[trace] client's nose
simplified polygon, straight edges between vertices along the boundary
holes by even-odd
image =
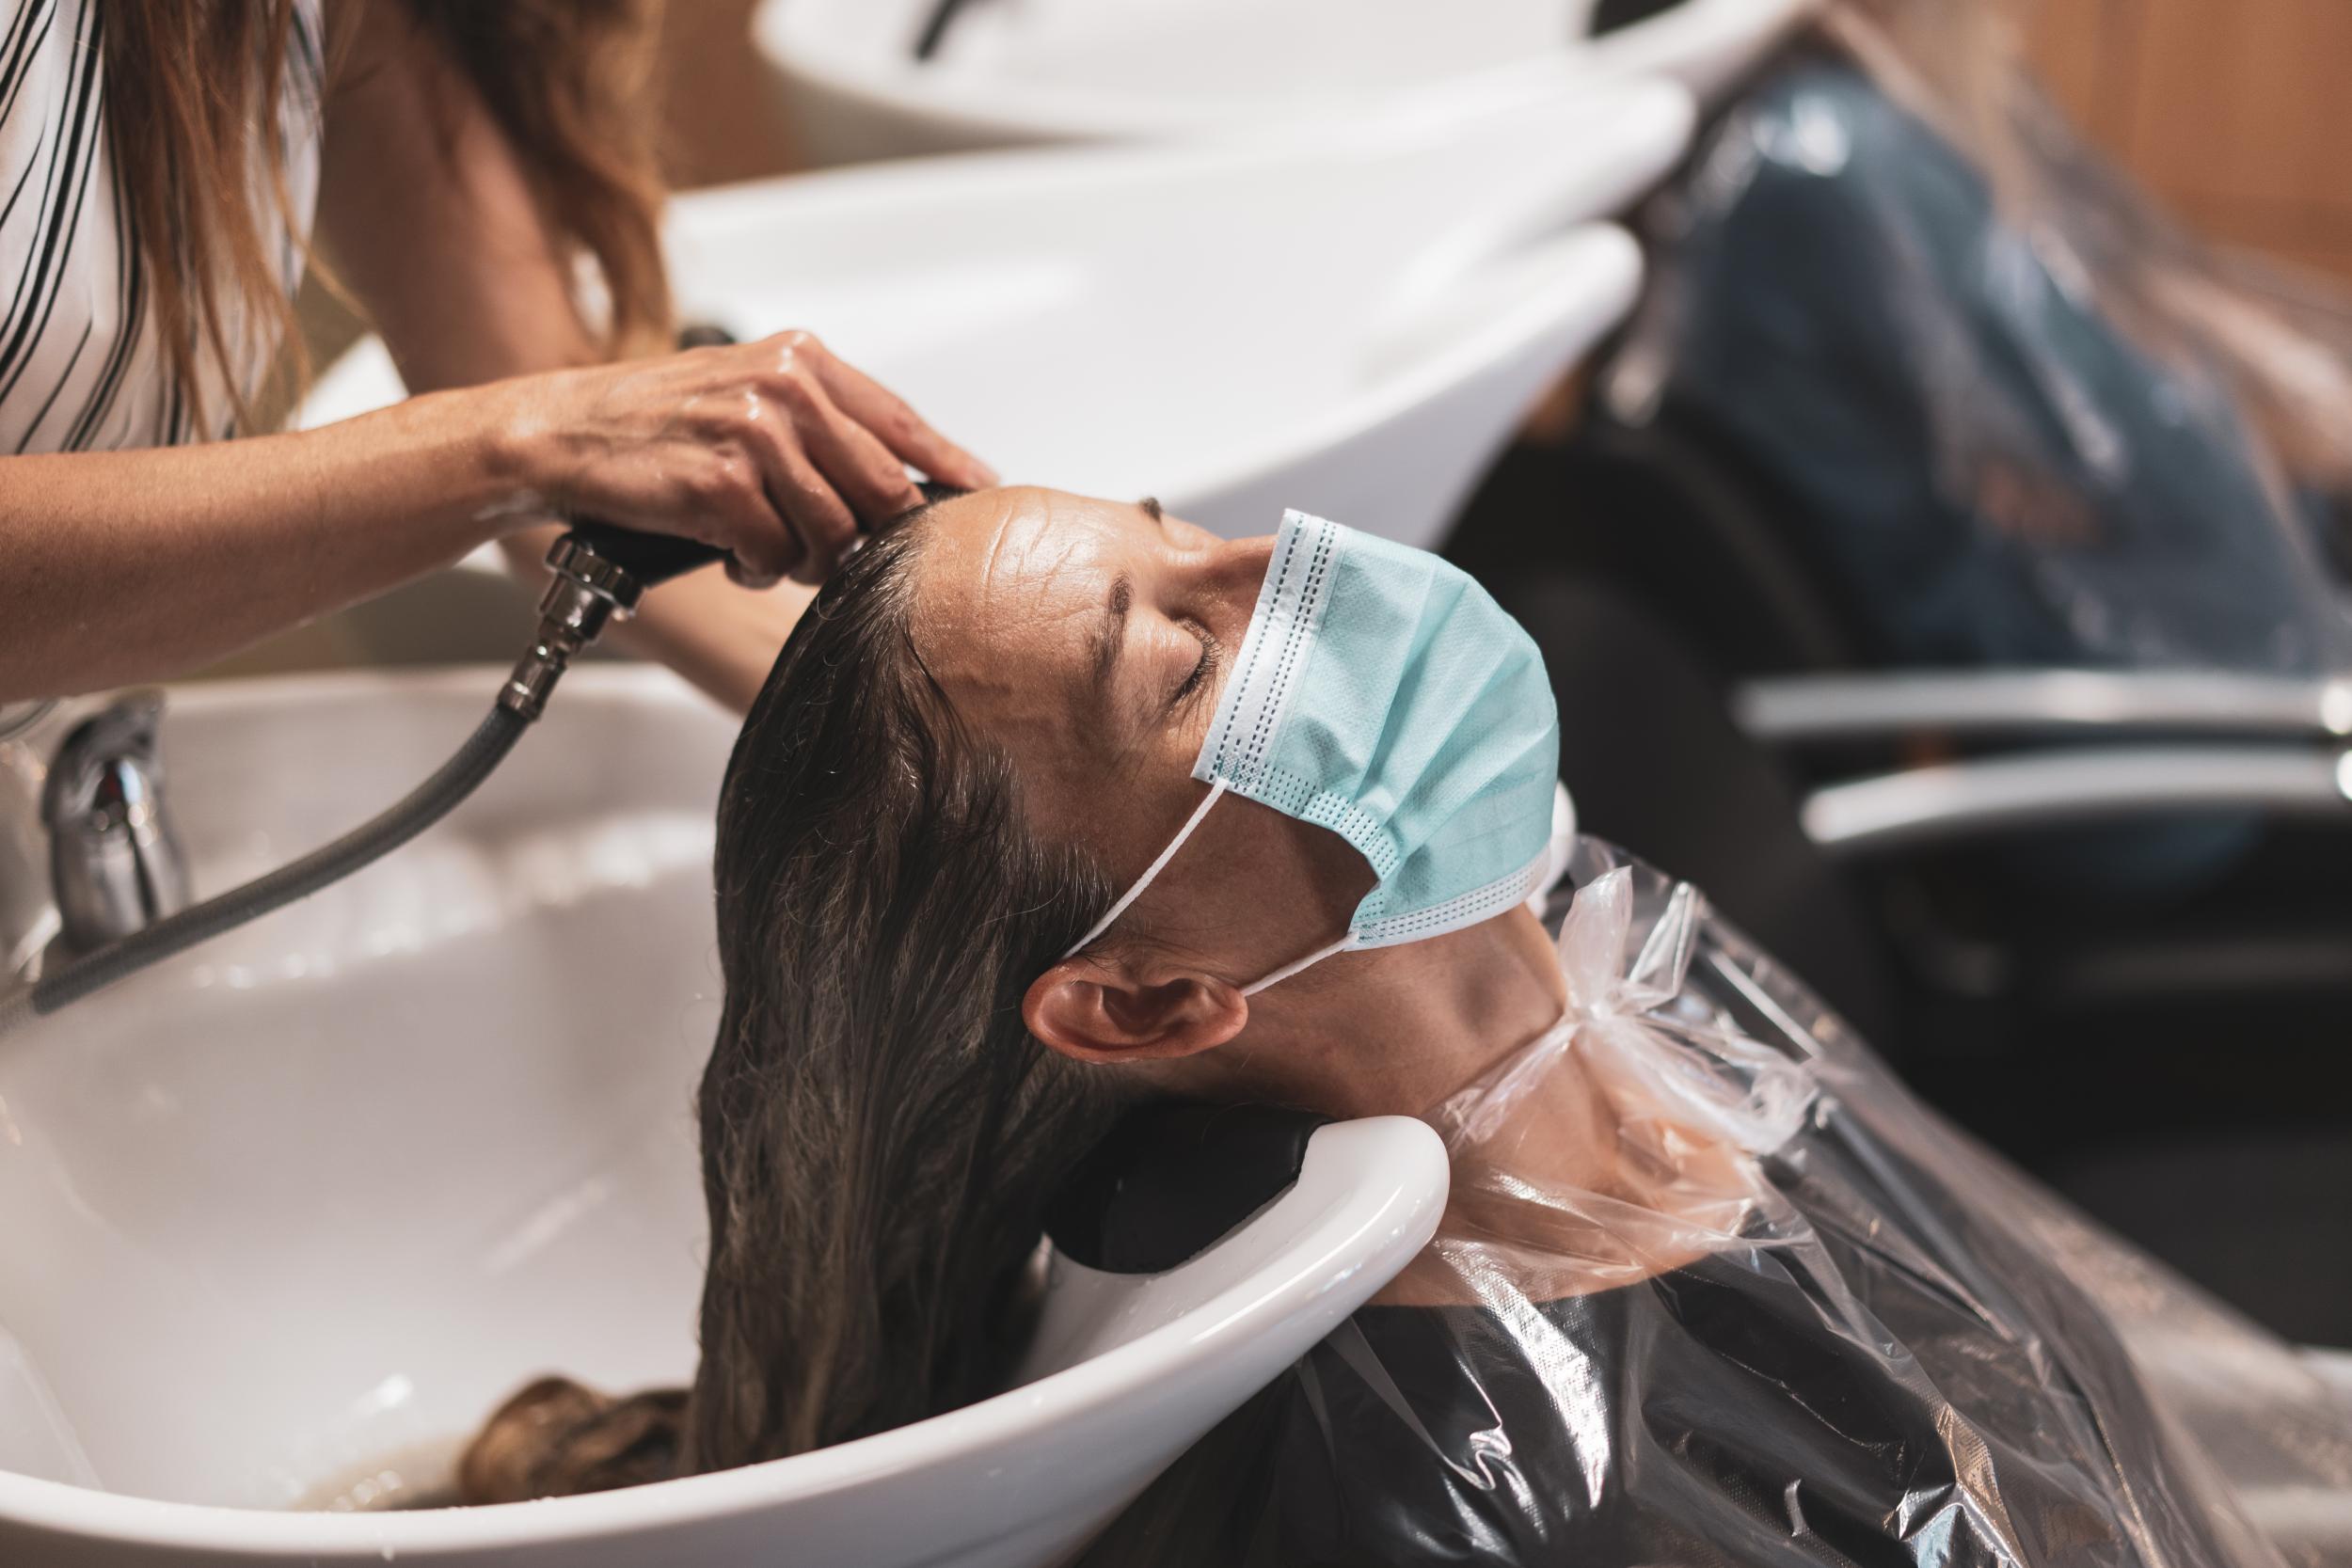
[[[1225,542],[1220,546],[1216,568],[1221,580],[1247,591],[1251,604],[1269,569],[1276,537],[1270,534]]]

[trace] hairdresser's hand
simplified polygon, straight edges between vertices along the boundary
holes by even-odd
[[[996,482],[988,467],[935,432],[901,400],[834,355],[810,334],[795,330],[754,342],[691,350],[656,358],[530,376],[484,390],[508,398],[506,459],[539,509],[699,540],[729,551],[731,576],[755,587],[787,576],[818,582],[837,565],[859,532],[921,503],[905,464],[946,484],[979,488]]]

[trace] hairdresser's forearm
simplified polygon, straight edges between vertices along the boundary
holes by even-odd
[[[516,155],[467,80],[452,71],[428,33],[404,24],[398,9],[380,7],[345,13],[361,34],[349,53],[372,65],[333,99],[320,219],[343,278],[367,308],[413,390],[447,388],[599,360],[604,352],[573,308],[567,264],[551,243]],[[811,591],[788,582],[762,592],[739,588],[712,568],[660,587],[615,638],[667,663],[722,702],[747,708]],[[541,580],[547,546],[562,525],[543,522],[502,541],[511,564],[527,583]]]
[[[454,559],[527,521],[512,448],[479,393],[426,398],[317,431],[175,449],[0,458],[0,698],[66,694],[182,673],[285,627],[386,590]]]

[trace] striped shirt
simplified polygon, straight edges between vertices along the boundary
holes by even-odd
[[[193,3],[189,0],[0,0],[0,454],[172,446],[227,433],[230,377],[246,397],[258,390],[278,345],[254,332],[230,332],[239,362],[227,371],[205,358],[203,402],[209,431],[198,429],[154,322],[128,201],[106,134],[102,30],[109,6]],[[299,228],[306,234],[314,210],[321,140],[323,62],[320,0],[295,0],[281,103],[282,153]],[[277,245],[278,270],[290,295],[300,280],[304,246],[291,230]],[[276,214],[259,148],[252,171],[262,214]]]

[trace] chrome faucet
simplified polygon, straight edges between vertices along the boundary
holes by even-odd
[[[46,954],[76,955],[133,932],[185,906],[188,895],[185,864],[165,808],[156,727],[164,705],[160,692],[141,691],[122,696],[94,709],[0,710],[0,788],[12,782],[24,800],[0,822],[0,977],[32,978]],[[47,867],[37,866],[44,836]],[[61,730],[44,767],[41,754]],[[29,797],[38,789],[37,816]]]
[[[49,746],[60,731],[56,702],[42,701],[0,705],[0,995],[5,995],[12,979],[33,977],[40,954],[56,933],[57,922],[47,865],[47,836],[40,818],[39,804]]]
[[[78,726],[65,738],[50,767],[42,799],[42,817],[50,836],[52,885],[61,925],[60,939],[71,951],[81,952],[126,935],[185,906],[189,895],[184,860],[165,810],[156,728],[164,707],[161,692],[145,691],[124,696]]]

